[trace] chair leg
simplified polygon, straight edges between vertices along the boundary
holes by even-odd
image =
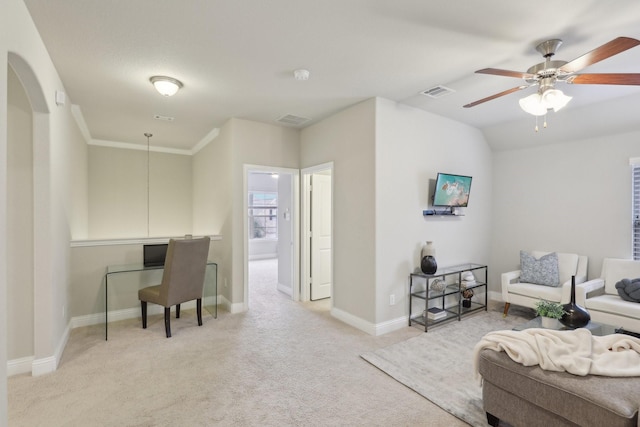
[[[500,423],[500,419],[486,411],[486,415],[488,424],[494,427],[498,427]]]
[[[177,304],[176,307],[176,318],[180,318],[180,304]]]
[[[141,301],[141,307],[142,315],[141,313],[142,319],[142,325],[143,329],[146,329],[147,327],[147,302],[145,301]]]
[[[198,325],[201,326],[202,326],[202,300],[203,299],[199,298],[197,300],[197,311]]]
[[[511,303],[507,302],[504,307],[503,317],[506,317],[507,316],[510,305],[510,304]]]
[[[169,338],[171,337],[170,318],[170,307],[165,307],[164,310],[164,317],[166,333],[166,337]]]

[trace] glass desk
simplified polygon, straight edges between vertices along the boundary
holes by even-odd
[[[147,271],[159,270],[163,270],[164,266],[145,266],[141,263],[136,263],[132,264],[116,265],[107,266],[105,278],[105,340],[108,340],[108,299],[109,279],[114,277],[114,275]],[[217,318],[217,264],[208,260],[205,276],[203,295],[203,307],[215,318]]]

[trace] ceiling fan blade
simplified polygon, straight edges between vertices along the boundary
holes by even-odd
[[[484,69],[478,70],[474,73],[487,74],[496,75],[510,77],[514,77],[518,78],[527,79],[534,78],[536,75],[525,72],[520,72],[500,69],[490,68],[486,68]]]
[[[571,76],[566,80],[567,83],[574,84],[598,84],[621,85],[640,85],[640,74],[634,73],[627,74],[617,73],[603,73],[601,74],[582,74]]]
[[[638,45],[640,41],[632,38],[624,37],[619,37],[575,59],[560,67],[558,71],[562,73],[574,73],[586,67],[613,56]]]
[[[516,87],[510,89],[493,95],[476,101],[465,105],[462,107],[467,108],[473,107],[477,105],[509,94],[530,87],[529,85],[524,85]]]

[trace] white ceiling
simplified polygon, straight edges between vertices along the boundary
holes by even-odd
[[[534,91],[533,87],[465,110],[462,105],[522,84],[520,79],[474,74],[474,70],[489,67],[523,71],[544,59],[534,49],[543,40],[560,37],[564,42],[554,59],[569,61],[621,35],[640,39],[640,1],[624,0],[613,2],[578,0],[522,2],[499,0],[302,0],[25,0],[73,104],[79,105],[92,139],[147,145],[143,132],[152,132],[151,145],[190,150],[233,116],[272,124],[285,113],[311,118],[309,125],[364,99],[378,96],[404,103],[483,129],[494,148],[560,138],[601,133],[639,129],[636,110],[640,107],[640,87],[624,86],[564,85],[560,88],[574,98],[565,109],[548,117],[549,127],[537,134],[533,131],[535,119],[519,109],[518,99]],[[640,46],[586,68],[585,72],[640,72]],[[167,75],[181,80],[185,86],[174,96],[167,99],[156,93],[148,79],[154,75]],[[456,92],[435,100],[418,93],[436,85],[445,85]],[[295,81],[293,70],[306,67],[312,75],[308,81]],[[173,123],[154,120],[155,115],[175,117]]]

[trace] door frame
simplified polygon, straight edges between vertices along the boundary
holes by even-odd
[[[334,256],[335,252],[333,246],[334,222],[334,190],[335,186],[334,171],[334,166],[333,162],[329,162],[302,169],[301,214],[301,227],[302,241],[300,247],[300,262],[301,280],[300,301],[310,301],[310,267],[309,259],[311,255],[311,248],[309,244],[309,231],[311,210],[310,205],[311,200],[310,195],[311,176],[315,173],[329,170],[331,173],[331,197],[332,201],[331,218],[332,254],[331,255],[331,291],[330,306],[333,307],[334,287]]]
[[[300,261],[300,235],[299,230],[300,216],[298,207],[300,203],[300,171],[297,169],[276,167],[257,165],[243,164],[243,241],[244,257],[243,268],[244,284],[243,307],[246,312],[249,308],[249,275],[248,271],[249,261],[248,196],[249,174],[253,172],[287,174],[292,174],[292,179],[291,188],[292,208],[290,225],[292,228],[293,243],[291,265],[291,273],[293,293],[292,298],[294,301],[299,299],[300,279],[299,269]],[[280,214],[278,224],[280,225]]]

